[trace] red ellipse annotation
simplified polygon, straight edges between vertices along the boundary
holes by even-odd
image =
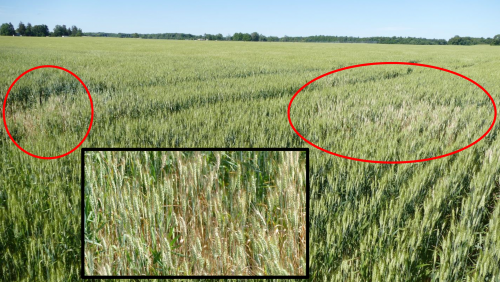
[[[287,113],[290,125],[297,135],[306,142],[316,148],[322,151],[338,157],[361,162],[389,164],[415,163],[428,161],[450,156],[466,149],[474,145],[484,138],[492,130],[497,118],[497,108],[495,102],[490,94],[479,84],[473,80],[459,73],[446,69],[430,65],[406,62],[376,62],[372,63],[369,63],[354,65],[338,69],[321,75],[308,82],[299,89],[290,100]],[[291,120],[290,112],[293,101],[300,92],[309,85],[317,80],[329,75],[346,70],[356,68],[367,66],[372,66],[374,65],[406,65],[417,66],[435,69],[447,72],[453,74],[471,82],[483,91],[489,98],[493,106],[494,112],[493,120],[487,131],[479,138],[470,144],[462,148],[449,153],[438,156],[422,159],[414,160],[392,161],[387,161],[371,160],[351,157],[332,152],[321,147],[313,143],[300,134],[294,126]]]
[[[91,95],[86,85],[77,75],[70,71],[62,67],[57,66],[53,65],[41,65],[43,66],[38,66],[30,69],[24,72],[16,78],[9,88],[4,99],[3,108],[3,122],[6,130],[9,136],[12,141],[20,150],[29,155],[36,158],[43,159],[55,159],[63,157],[68,155],[75,151],[79,147],[83,144],[89,133],[93,122],[94,112],[93,103]],[[31,71],[42,68],[54,68],[62,70],[70,74],[78,80],[82,84],[86,91],[88,95],[90,101],[91,111],[91,118],[88,129],[84,137],[78,145],[68,152],[57,156],[49,157],[45,157],[36,155],[29,152],[24,149],[14,140],[9,131],[6,121],[5,111],[7,99],[10,92],[13,87],[19,79]]]

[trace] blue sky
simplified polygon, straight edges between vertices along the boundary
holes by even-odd
[[[206,33],[227,35],[237,32],[252,32],[256,31],[265,35],[288,36],[328,35],[368,37],[372,36],[406,36],[449,39],[455,35],[479,37],[492,37],[500,32],[500,1],[496,0],[463,1],[459,0],[409,1],[405,0],[393,1],[384,0],[372,1],[292,1],[255,0],[251,1],[221,1],[217,0],[205,1],[81,1],[37,1],[26,0],[16,1],[0,2],[0,22],[12,22],[16,28],[19,22],[48,25],[51,31],[56,24],[76,25],[86,32],[160,33],[169,32],[189,33],[198,35]]]

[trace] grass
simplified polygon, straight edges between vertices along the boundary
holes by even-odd
[[[37,65],[54,64],[70,69],[86,83],[94,99],[95,115],[92,130],[83,147],[149,147],[153,148],[198,147],[283,147],[288,148],[309,146],[292,131],[286,117],[288,103],[293,94],[306,82],[326,72],[354,64],[385,61],[417,62],[445,68],[468,76],[488,90],[496,101],[500,101],[499,68],[500,53],[494,46],[418,46],[357,44],[206,42],[97,38],[5,38],[0,39],[0,88],[4,94],[13,80],[24,71]],[[310,163],[310,263],[311,281],[495,281],[500,275],[499,189],[500,153],[497,125],[488,136],[474,146],[453,156],[419,164],[380,165],[350,161],[321,152],[311,147]],[[493,112],[485,94],[451,74],[423,68],[367,68],[343,72],[316,82],[297,97],[292,108],[292,120],[299,131],[310,140],[332,151],[350,156],[386,160],[410,159],[435,155],[462,147],[480,136],[492,121]],[[1,127],[0,142],[0,278],[10,281],[78,281],[81,272],[80,247],[80,159],[78,151],[62,159],[48,161],[31,158],[16,148]],[[63,148],[76,146],[77,137],[69,138],[61,128],[54,132],[52,143],[19,134],[33,149],[47,156],[60,154]]]
[[[87,152],[85,156],[85,255],[84,260],[86,275],[93,276],[97,275],[206,276],[265,276],[272,275],[295,276],[305,276],[306,248],[306,185],[305,154],[296,151],[282,152],[253,151],[179,152],[145,151]]]

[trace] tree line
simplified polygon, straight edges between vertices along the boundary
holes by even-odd
[[[212,34],[197,35],[182,33],[161,33],[155,34],[121,33],[91,32],[83,33],[81,29],[74,26],[70,28],[65,25],[56,25],[51,33],[46,25],[37,25],[33,26],[29,23],[25,26],[21,21],[16,30],[11,23],[5,23],[0,26],[0,35],[5,35],[10,36],[14,35],[31,36],[53,36],[57,37],[64,36],[81,36],[131,38],[158,39],[187,40],[249,41],[272,42],[318,42],[341,43],[363,43],[386,44],[430,45],[476,45],[481,44],[500,45],[500,34],[490,38],[461,37],[457,35],[448,40],[442,39],[432,39],[412,37],[364,37],[342,36],[327,36],[323,35],[307,36],[286,36],[281,37],[275,36],[266,36],[257,32],[247,33],[236,32],[232,35]]]
[[[14,36],[12,35],[27,36],[41,37],[50,36],[58,37],[65,36],[83,36],[82,29],[74,25],[71,27],[66,27],[66,25],[56,25],[51,33],[48,26],[44,24],[32,26],[30,22],[26,25],[22,22],[20,22],[16,30],[10,21],[9,23],[3,23],[0,27],[0,35],[5,36]]]
[[[481,38],[465,37],[455,36],[452,38],[448,40],[448,44],[453,45],[472,45],[485,44],[496,45],[500,45],[500,33],[492,38]]]
[[[122,33],[117,33],[97,32],[88,32],[84,33],[85,36],[100,37],[105,37],[128,38],[133,38],[156,39],[162,39],[185,40],[194,40],[203,38],[203,36],[199,36],[190,34],[180,33],[170,33],[154,34]]]
[[[190,40],[247,41],[274,42],[319,42],[342,43],[362,43],[395,44],[422,45],[476,45],[481,44],[500,45],[500,34],[492,38],[482,38],[464,37],[456,36],[448,40],[442,39],[433,39],[410,37],[364,37],[342,36],[327,36],[321,35],[302,37],[301,36],[295,37],[286,36],[281,37],[275,36],[266,36],[257,32],[249,33],[244,33],[238,32],[231,35],[229,34],[225,36],[220,33],[214,34],[195,35],[182,33],[141,34],[137,33],[113,33],[98,32],[94,33],[85,33],[86,36],[107,37],[130,38],[159,39],[186,40]]]

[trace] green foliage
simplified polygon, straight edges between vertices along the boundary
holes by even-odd
[[[456,36],[452,38],[448,41],[448,44],[453,45],[473,45],[473,42],[470,37],[461,37],[457,35],[458,36]]]
[[[34,25],[32,28],[32,32],[31,34],[32,36],[41,37],[49,36],[50,32],[49,33],[49,29],[47,25],[41,24],[43,25]]]
[[[251,36],[251,41],[259,41],[259,34],[256,32],[252,32],[250,36]]]
[[[73,25],[71,28],[67,28],[66,25],[56,25],[53,31],[52,36],[58,37],[65,36],[74,36],[72,37],[78,36],[82,36],[82,30]]]
[[[53,33],[52,35],[56,37],[67,36],[71,34],[71,30],[66,28],[66,25],[56,25],[54,28]]]
[[[136,36],[147,39],[165,39],[188,40],[197,40],[195,39],[212,40],[251,41],[285,42],[319,42],[342,43],[368,43],[391,44],[425,45],[446,45],[447,41],[444,39],[432,39],[408,37],[367,37],[363,38],[348,36],[328,36],[320,35],[304,37],[299,36],[295,37],[286,36],[282,37],[272,36],[266,36],[255,32],[251,33],[244,33],[238,32],[225,37],[221,34],[212,34],[196,35],[180,33],[143,34],[114,33],[98,32],[96,33],[85,33],[86,36],[101,37],[137,38]],[[488,44],[490,39],[479,39],[473,38],[472,44]]]
[[[28,36],[33,36],[33,31],[31,23],[28,23],[26,27],[25,35]]]
[[[84,34],[83,33],[81,28],[76,28],[78,27],[73,25],[71,28],[71,36],[76,37],[80,37]]]
[[[26,27],[21,21],[18,26],[17,31],[19,34],[19,35],[23,36],[27,35],[26,32]]]
[[[47,25],[38,25],[32,26],[30,22],[25,26],[22,22],[20,22],[16,31],[11,23],[4,23],[0,28],[0,35],[11,36],[17,33],[22,36],[30,36],[43,37],[51,35],[56,37],[67,36],[82,36],[83,34],[82,30],[74,26],[67,28],[66,25],[56,25],[52,34],[50,33]]]
[[[448,44],[453,45],[468,45],[487,44],[491,44],[491,43],[493,39],[491,38],[481,38],[465,37],[461,37],[457,35],[452,38],[448,40]]]
[[[491,43],[491,45],[498,45],[496,46],[500,45],[500,34],[496,35],[495,35]]]
[[[0,26],[0,35],[5,36],[11,36],[15,34],[15,30],[13,25],[11,24],[13,23],[5,23]]]
[[[204,37],[201,35],[196,35],[180,33],[163,33],[159,34],[137,34],[139,38],[152,39],[166,39],[187,40],[191,40],[200,39]],[[85,32],[84,34],[85,36],[100,37],[108,37],[129,38],[133,38],[134,34],[120,33],[98,32]]]

